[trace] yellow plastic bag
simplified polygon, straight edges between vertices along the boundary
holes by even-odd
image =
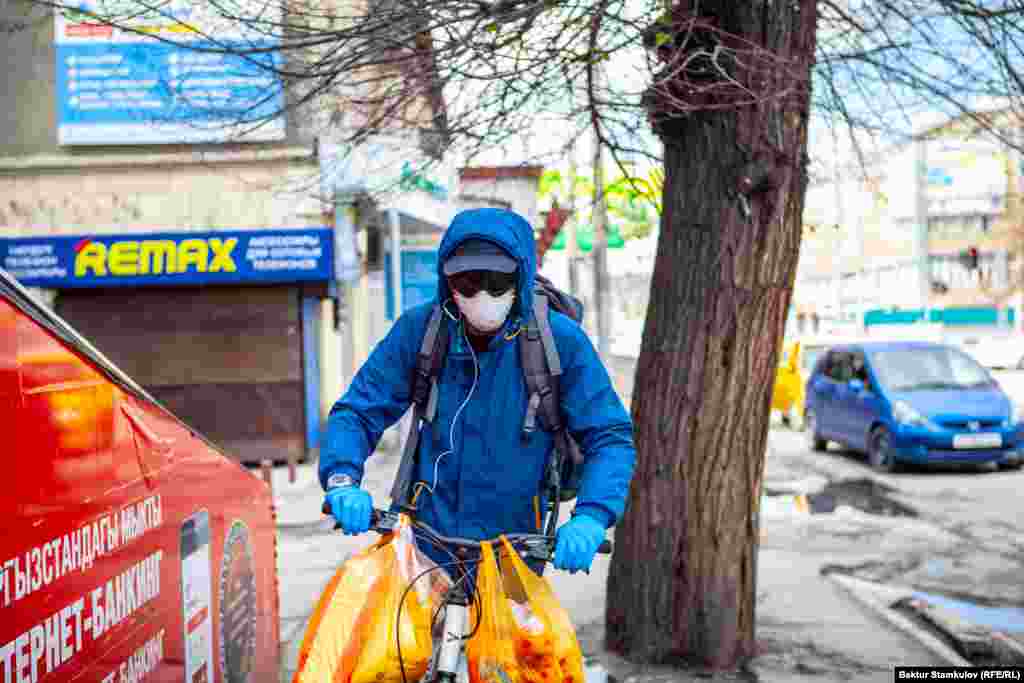
[[[479,600],[472,605],[473,625],[479,620],[479,628],[467,645],[467,658],[471,683],[584,683],[582,655],[574,629],[565,610],[557,601],[547,581],[530,570],[504,537],[501,538],[503,573],[490,544],[483,543],[476,588]]]
[[[432,650],[431,619],[450,583],[448,577],[417,549],[408,519],[403,516],[395,532],[345,562],[327,585],[313,613],[300,649],[298,667],[292,683],[402,683],[402,667],[409,682],[424,676]],[[396,643],[396,630],[401,636]]]

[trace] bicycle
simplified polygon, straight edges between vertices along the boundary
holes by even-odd
[[[499,539],[486,539],[482,541],[441,535],[428,524],[412,519],[413,526],[431,541],[439,544],[450,551],[463,578],[454,579],[433,618],[436,627],[437,614],[443,610],[443,619],[439,631],[439,637],[435,637],[432,652],[426,673],[417,683],[455,683],[460,672],[460,664],[464,662],[464,644],[476,631],[466,632],[469,616],[470,598],[462,586],[467,573],[462,565],[469,563],[465,558],[469,551],[479,551],[482,543],[495,542]],[[534,560],[543,563],[552,562],[555,543],[554,535],[519,533],[504,536],[525,561]],[[399,520],[399,513],[376,509],[372,509],[370,530],[385,535],[393,532]],[[599,554],[610,554],[613,546],[609,540],[604,540],[598,549]],[[422,575],[413,578],[406,590],[410,590]],[[326,514],[330,514],[329,505],[325,502],[321,510]],[[405,602],[403,594],[396,620],[401,618],[401,604]],[[407,683],[405,673],[403,667],[402,678]],[[432,567],[428,571],[437,571],[438,567]]]

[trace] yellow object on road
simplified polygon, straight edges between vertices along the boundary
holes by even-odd
[[[806,378],[803,371],[801,359],[802,353],[801,343],[797,341],[789,344],[785,347],[782,361],[778,367],[773,391],[771,409],[779,411],[787,420],[792,416],[803,418],[805,395],[805,384]]]
[[[761,500],[761,514],[767,516],[789,514],[793,513],[804,514],[811,514],[810,504],[807,495],[801,494],[794,494],[792,495],[783,495],[763,496]]]

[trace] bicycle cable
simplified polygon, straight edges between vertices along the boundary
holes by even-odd
[[[397,656],[403,683],[408,683],[405,670],[403,657],[401,651],[401,631],[400,622],[403,604],[410,590],[415,586],[416,582],[433,571],[442,570],[447,574],[446,567],[454,566],[459,569],[462,575],[454,585],[458,585],[464,581],[468,581],[469,574],[464,567],[466,563],[462,560],[444,543],[440,539],[438,534],[429,528],[418,526],[422,539],[443,551],[447,552],[454,561],[450,563],[439,563],[425,570],[411,580],[409,584],[403,592],[398,605],[395,626]],[[431,619],[431,637],[437,615],[442,607],[447,604],[443,601]],[[472,597],[477,598],[474,590]],[[446,590],[445,597],[449,594]]]
[[[409,593],[415,586],[416,582],[432,572],[443,571],[446,566],[453,565],[464,565],[473,562],[479,562],[479,560],[458,560],[452,563],[438,564],[423,571],[412,579],[406,587],[400,598],[395,622],[396,644],[397,656],[403,683],[408,683],[401,648],[401,628],[400,623],[403,605]],[[463,572],[463,578],[447,590],[441,605],[433,617],[431,623],[431,632],[435,621],[441,607],[446,607],[449,591],[460,583],[468,578],[468,572]],[[480,624],[480,605],[477,605],[478,618],[477,623],[471,633],[462,639],[466,640],[476,634]],[[473,592],[474,600],[479,600],[475,590]]]
[[[440,565],[436,565],[423,571],[411,580],[401,595],[398,606],[395,624],[395,629],[397,656],[403,683],[408,683],[405,669],[404,660],[401,649],[401,621],[402,608],[406,598],[415,585],[416,581],[430,573],[441,569]]]
[[[478,383],[480,372],[479,363],[474,349],[469,339],[463,322],[459,321],[459,330],[469,349],[473,360],[474,370],[474,379],[468,395],[458,408],[452,419],[449,436],[449,449],[441,453],[435,460],[433,481],[432,486],[422,485],[433,495],[438,483],[439,464],[446,455],[453,454],[455,449],[454,443],[455,431],[458,418],[468,404],[474,393]]]
[[[470,602],[476,609],[476,623],[468,634],[461,636],[460,640],[467,641],[477,633],[482,623],[483,602],[467,569],[469,565],[479,565],[483,558],[465,559],[461,558],[445,543],[440,538],[439,534],[427,527],[417,526],[423,539],[435,547],[449,554],[453,561],[445,563],[437,563],[416,575],[405,588],[400,598],[395,621],[396,648],[402,683],[408,683],[401,648],[401,617],[403,605],[409,593],[415,586],[416,582],[434,571],[443,571],[450,576],[446,568],[457,568],[461,574],[445,592],[442,601],[432,616],[430,625],[431,639],[437,618],[441,611],[447,609],[450,594],[452,590],[464,584],[468,586],[472,584],[472,590],[466,592]],[[497,549],[496,561],[509,555],[509,551],[501,544]],[[510,542],[513,552],[517,552],[514,545]]]

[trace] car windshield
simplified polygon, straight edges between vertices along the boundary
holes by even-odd
[[[986,370],[967,354],[950,347],[919,347],[876,351],[871,353],[872,367],[881,384],[893,391],[905,391],[978,388],[990,386],[995,383]]]
[[[803,349],[801,362],[804,370],[809,373],[815,366],[818,360],[825,349],[824,347],[806,347]]]

